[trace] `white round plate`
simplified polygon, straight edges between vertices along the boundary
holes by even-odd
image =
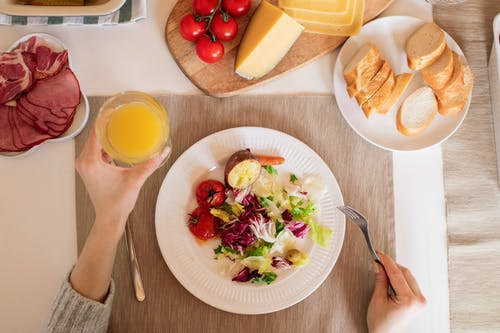
[[[466,105],[465,110],[454,116],[442,116],[438,114],[430,126],[421,133],[415,136],[404,136],[396,129],[396,114],[402,101],[415,90],[425,85],[419,71],[415,71],[415,76],[398,103],[385,115],[373,114],[368,120],[354,98],[349,98],[346,89],[346,85],[343,75],[344,68],[361,46],[369,42],[377,46],[383,59],[389,62],[395,74],[414,71],[408,68],[405,46],[407,40],[414,31],[426,22],[413,17],[399,16],[390,16],[375,20],[365,25],[362,29],[360,35],[349,38],[340,51],[334,69],[334,93],[340,110],[345,119],[353,129],[357,133],[367,141],[381,148],[393,151],[411,151],[423,149],[441,143],[453,134],[459,127],[466,116],[470,103],[470,98]],[[466,62],[463,52],[455,41],[445,32],[446,41],[451,50],[455,51]]]
[[[302,142],[284,133],[270,129],[254,127],[240,127],[217,132],[199,141],[183,153],[171,167],[162,184],[157,200],[155,220],[157,238],[161,252],[171,272],[186,289],[202,301],[212,306],[225,311],[243,314],[259,314],[277,311],[297,303],[312,293],[326,279],[333,267],[341,250],[345,231],[345,217],[335,208],[343,203],[342,195],[336,179],[326,164],[315,152]],[[277,279],[270,285],[232,282],[230,276],[222,273],[223,265],[227,265],[228,260],[214,260],[213,249],[217,247],[217,240],[200,245],[192,235],[187,227],[188,214],[196,207],[194,192],[198,183],[208,178],[222,180],[225,162],[233,152],[250,147],[254,153],[267,154],[278,154],[285,157],[286,162],[277,168],[281,176],[293,172],[299,177],[305,175],[318,175],[323,181],[327,189],[318,203],[319,214],[318,221],[333,230],[333,238],[331,244],[326,248],[310,243],[308,264],[287,274],[279,274]]]
[[[38,150],[43,145],[47,143],[67,141],[78,135],[83,129],[88,121],[90,110],[87,98],[80,85],[81,96],[80,97],[80,103],[77,108],[71,126],[59,137],[47,140],[25,151],[17,152],[0,152],[0,158],[15,158],[25,156]],[[54,50],[59,51],[66,49],[68,50],[68,65],[72,70],[71,53],[67,47],[58,39],[51,35],[43,33],[36,33],[23,36],[19,40],[15,41],[9,49],[9,52],[13,50],[22,42],[27,40],[33,36],[44,38],[51,46]]]

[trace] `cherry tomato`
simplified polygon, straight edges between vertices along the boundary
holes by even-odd
[[[228,16],[226,22],[224,19],[224,15],[217,15],[213,17],[210,27],[212,31],[219,40],[224,41],[229,41],[233,39],[236,35],[238,31],[238,25],[232,17]]]
[[[180,32],[183,38],[189,41],[197,41],[205,32],[206,27],[208,22],[202,21],[196,21],[195,17],[191,14],[186,14],[181,20],[179,26]]]
[[[199,239],[204,240],[210,239],[217,235],[219,227],[219,220],[215,216],[211,215],[207,208],[201,207],[197,207],[190,215],[188,227],[192,234]]]
[[[225,202],[226,198],[225,190],[224,186],[221,182],[214,180],[205,180],[199,184],[196,190],[196,199],[200,207],[216,207],[221,206]]]
[[[237,17],[245,15],[250,10],[251,6],[251,0],[222,0],[222,6],[225,11],[229,14],[234,17]]]
[[[194,0],[193,3],[193,8],[195,12],[203,16],[207,16],[211,14],[215,9],[217,5],[218,0]]]
[[[209,63],[214,63],[221,59],[224,54],[224,47],[220,41],[213,41],[209,36],[203,35],[197,42],[196,47],[196,51],[199,58],[203,61]]]

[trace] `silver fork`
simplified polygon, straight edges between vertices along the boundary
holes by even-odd
[[[370,237],[368,229],[368,222],[366,218],[360,213],[353,208],[348,206],[338,206],[337,208],[349,218],[353,222],[361,229],[365,238],[370,253],[374,261],[381,265],[385,269],[385,268],[376,252],[373,247]],[[389,280],[388,294],[393,298],[396,298],[396,293]]]

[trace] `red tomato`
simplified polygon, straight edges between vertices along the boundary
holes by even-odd
[[[211,215],[207,208],[197,207],[190,215],[188,227],[192,234],[199,239],[204,240],[210,239],[217,235],[219,227],[219,221],[215,216]]]
[[[245,15],[250,10],[251,6],[251,0],[222,0],[222,6],[227,13],[234,17],[237,17]]]
[[[197,42],[196,47],[196,51],[199,58],[203,61],[207,63],[214,63],[221,59],[224,54],[224,47],[220,41],[213,41],[209,36],[203,35]]]
[[[205,180],[199,184],[196,190],[196,199],[200,207],[216,207],[221,206],[225,202],[226,198],[225,190],[224,186],[221,182],[214,180]]]
[[[224,15],[217,15],[213,17],[210,28],[217,38],[222,41],[229,41],[233,39],[236,35],[238,31],[238,26],[235,20],[231,16],[226,16],[227,20],[224,20]]]
[[[215,9],[217,5],[218,0],[194,0],[193,3],[193,8],[195,12],[203,16],[207,16],[211,14]]]
[[[186,14],[181,20],[179,26],[180,32],[183,38],[189,41],[193,41],[194,42],[198,40],[205,32],[206,27],[208,22],[202,21],[196,21],[195,17],[191,14]]]

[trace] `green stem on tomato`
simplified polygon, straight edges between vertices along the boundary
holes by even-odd
[[[222,13],[228,15],[222,10],[221,5],[221,0],[218,0],[216,6],[214,10],[210,15],[202,17],[200,18],[208,18],[206,30],[206,32],[209,36],[211,38],[212,42],[215,42],[217,39],[215,35],[211,29],[211,24],[214,16],[217,14],[217,13],[219,9]]]

